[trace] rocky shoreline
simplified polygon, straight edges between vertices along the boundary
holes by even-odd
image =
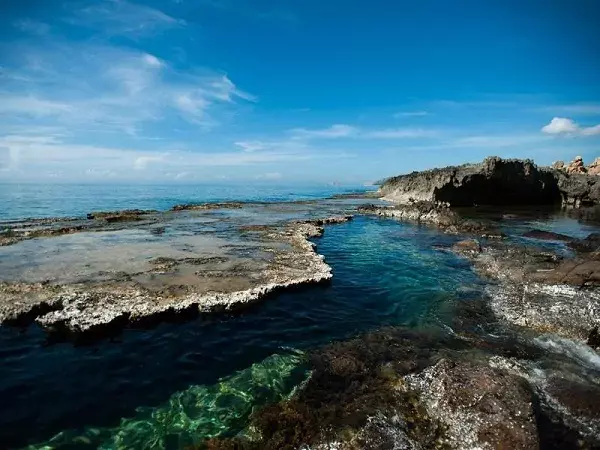
[[[135,282],[117,280],[105,282],[67,285],[0,282],[0,323],[24,325],[34,321],[53,335],[66,336],[77,339],[103,335],[127,326],[159,321],[172,316],[194,317],[202,313],[235,309],[254,302],[280,290],[329,280],[332,276],[331,269],[315,250],[315,246],[309,239],[321,236],[325,225],[342,223],[352,219],[351,214],[324,218],[292,222],[281,226],[272,225],[249,228],[244,231],[265,244],[263,249],[271,255],[263,266],[236,268],[221,267],[222,260],[218,258],[208,258],[204,260],[161,260],[156,269],[157,274],[167,272],[180,264],[209,265],[207,279],[215,278],[228,280],[219,291],[186,289],[182,294],[152,291]],[[235,289],[240,284],[248,287],[244,289]],[[124,216],[131,216],[131,212],[124,212]],[[118,213],[110,213],[111,217]]]
[[[464,257],[478,274],[489,281],[485,296],[477,301],[451,303],[454,318],[428,329],[389,327],[308,351],[307,357],[311,375],[292,397],[253,411],[248,428],[242,435],[212,438],[197,447],[203,449],[462,449],[600,449],[600,354],[600,235],[577,236],[531,227],[514,231],[512,225],[537,214],[507,208],[511,206],[538,205],[580,209],[600,204],[600,180],[593,169],[538,168],[533,162],[487,158],[482,164],[438,169],[387,179],[378,193],[391,204],[366,204],[353,208],[357,214],[395,219],[429,226],[456,237],[452,246],[437,249]],[[344,213],[244,224],[237,229],[242,239],[231,246],[251,245],[254,253],[246,259],[232,259],[228,253],[183,258],[157,257],[150,271],[96,282],[63,284],[1,281],[0,285],[0,323],[39,324],[52,335],[77,339],[102,336],[125,327],[243,307],[281,290],[331,280],[332,270],[310,240],[322,236],[325,226],[351,221],[354,216]],[[89,231],[102,232],[159,225],[187,214],[218,214],[225,208],[244,214],[247,203],[177,205],[168,213],[135,210],[89,214],[88,218],[21,222],[4,235],[3,245],[9,246],[40,237],[54,237]],[[153,283],[180,270],[203,280],[201,284],[152,290]],[[491,214],[483,205],[497,207]]]

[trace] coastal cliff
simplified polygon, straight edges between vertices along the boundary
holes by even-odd
[[[401,204],[409,204],[422,201],[446,204],[450,206],[499,205],[537,205],[592,206],[600,203],[600,177],[590,172],[570,172],[561,168],[539,167],[531,160],[504,159],[497,157],[488,157],[481,163],[439,168],[392,177],[385,180],[381,186],[379,192],[385,200]]]

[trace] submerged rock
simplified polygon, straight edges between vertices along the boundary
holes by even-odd
[[[483,250],[479,241],[475,239],[468,239],[464,240],[458,242],[453,245],[453,250],[458,253],[479,253]]]
[[[527,232],[522,235],[525,237],[541,240],[560,241],[570,241],[575,240],[570,236],[562,234],[549,231],[535,229]]]

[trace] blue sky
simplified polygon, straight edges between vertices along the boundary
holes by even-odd
[[[0,181],[176,182],[279,182],[283,180],[354,183],[436,166],[482,160],[487,155],[530,158],[541,164],[582,155],[588,162],[600,155],[600,2],[593,0],[416,1],[260,0],[110,0],[80,1],[18,0],[0,4]]]

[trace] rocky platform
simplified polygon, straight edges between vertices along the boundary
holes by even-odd
[[[401,204],[410,204],[416,202],[425,202],[442,203],[451,206],[495,205],[547,205],[592,206],[600,203],[600,177],[586,173],[570,172],[555,168],[540,168],[530,160],[502,159],[498,157],[488,157],[481,163],[441,168],[388,178],[382,183],[379,192],[384,199]]]
[[[140,324],[176,316],[194,316],[205,312],[234,309],[261,299],[278,290],[300,285],[323,282],[332,278],[331,270],[310,240],[323,234],[323,226],[348,221],[352,215],[330,217],[246,228],[243,232],[258,250],[261,257],[254,261],[253,256],[232,260],[223,256],[176,258],[156,258],[151,261],[153,268],[148,272],[120,275],[116,272],[100,282],[48,283],[0,282],[0,323],[26,324],[35,321],[51,333],[79,337],[100,334],[132,324]],[[164,287],[160,281],[175,271],[182,271],[187,278],[195,280],[188,285]],[[94,219],[104,220],[118,213],[95,214]],[[121,216],[130,217],[142,214],[127,212]]]

